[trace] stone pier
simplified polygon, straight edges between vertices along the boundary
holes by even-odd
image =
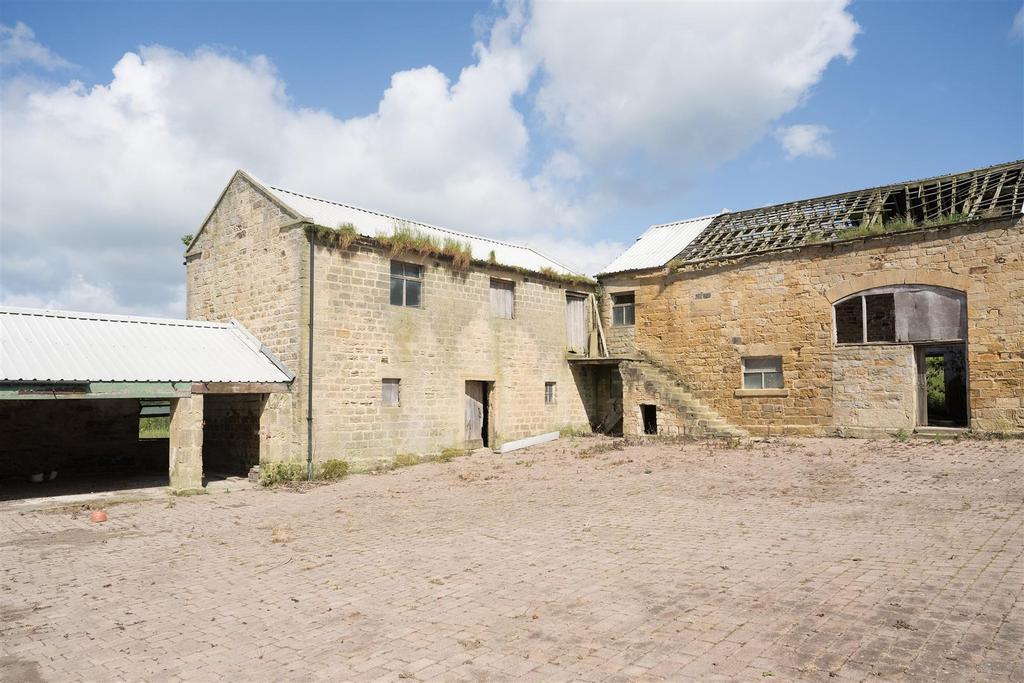
[[[169,446],[169,473],[171,490],[177,492],[201,489],[203,476],[203,395],[200,394],[185,398],[171,400]]]

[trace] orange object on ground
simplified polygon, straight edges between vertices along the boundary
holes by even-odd
[[[94,510],[90,515],[90,521],[94,523],[98,523],[107,521],[108,517],[106,513],[102,510]]]

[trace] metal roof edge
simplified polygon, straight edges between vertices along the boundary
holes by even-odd
[[[111,314],[43,308],[33,308],[6,306],[0,306],[0,314],[26,315],[30,316],[111,322],[124,322],[140,324],[149,324],[179,327],[225,328],[230,326],[226,323],[176,318],[167,318]]]
[[[228,324],[233,330],[237,334],[255,351],[263,355],[279,370],[287,377],[289,382],[295,380],[295,374],[289,369],[283,363],[268,347],[261,342],[243,325],[232,317]]]

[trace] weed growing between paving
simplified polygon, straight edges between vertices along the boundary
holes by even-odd
[[[285,483],[305,481],[307,477],[307,467],[305,463],[293,461],[285,461],[281,462],[265,462],[260,464],[260,483],[264,486],[272,486]],[[314,464],[313,480],[318,481],[338,481],[347,475],[349,466],[346,461],[338,459],[332,459]]]

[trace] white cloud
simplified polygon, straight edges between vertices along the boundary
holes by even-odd
[[[777,128],[774,134],[786,152],[787,159],[794,159],[802,156],[816,158],[834,158],[834,151],[828,138],[831,132],[826,126],[815,124],[796,124]]]
[[[1016,14],[1013,20],[1011,30],[1011,35],[1019,37],[1024,37],[1024,6],[1023,4]]]
[[[772,121],[797,106],[833,59],[854,57],[853,39],[860,29],[841,1],[811,3],[648,2],[644,3],[536,3],[522,39],[528,53],[543,64],[544,78],[537,104],[550,123],[566,137],[578,155],[593,164],[636,162],[660,172],[667,186],[674,187],[691,175],[733,157],[764,134]]]
[[[0,66],[9,67],[21,64],[32,64],[48,70],[53,70],[72,67],[72,64],[36,41],[34,33],[28,26],[19,21],[13,27],[0,23]]]
[[[679,179],[727,159],[764,134],[774,119],[798,105],[832,58],[851,55],[856,25],[840,4],[745,5],[742,13],[705,4],[510,5],[475,47],[475,60],[453,82],[432,66],[395,73],[375,112],[346,120],[292,101],[271,62],[263,56],[244,58],[206,49],[188,55],[156,45],[125,54],[114,66],[111,81],[94,86],[7,78],[3,83],[0,283],[5,301],[33,300],[56,306],[86,305],[120,311],[183,314],[180,235],[194,231],[234,169],[241,167],[283,186],[468,231],[527,241],[591,272],[606,264],[620,247],[614,240],[593,241],[587,228],[643,186],[676,187]],[[547,119],[550,136],[539,135],[526,124],[533,105]],[[557,144],[538,148],[553,135]]]

